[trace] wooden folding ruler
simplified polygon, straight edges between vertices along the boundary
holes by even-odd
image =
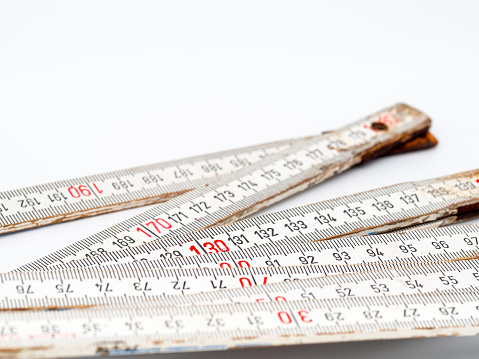
[[[134,217],[0,277],[0,357],[54,357],[227,349],[260,345],[276,345],[422,336],[476,334],[479,308],[477,283],[479,279],[478,249],[479,226],[460,226],[432,229],[476,216],[479,200],[479,169],[435,179],[400,184],[235,222],[256,211],[360,163],[382,155],[433,146],[436,140],[427,132],[431,121],[420,112],[400,103],[333,132],[317,136],[256,146],[179,161],[70,180],[0,194],[0,220],[5,232],[172,199]]]

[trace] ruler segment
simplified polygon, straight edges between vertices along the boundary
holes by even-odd
[[[392,146],[410,139],[418,133],[423,133],[430,125],[430,120],[423,114],[409,106],[398,104],[329,134],[315,138],[308,139],[305,143],[300,143],[257,162],[237,173],[225,175],[209,186],[196,189],[155,207],[92,236],[82,242],[69,247],[65,251],[76,255],[78,246],[83,246],[87,252],[82,254],[95,255],[118,249],[119,244],[118,239],[123,238],[125,243],[138,244],[168,237],[177,234],[186,234],[202,228],[233,222],[271,204],[307,188],[374,156],[387,153]],[[90,249],[92,241],[102,245],[96,250]],[[51,258],[62,256],[60,251],[52,254]],[[42,262],[49,261],[44,258]]]
[[[64,263],[51,268],[53,270],[59,270],[75,268],[84,268],[104,263],[110,265],[112,261],[111,253],[127,255],[127,261],[122,257],[117,261],[121,265],[138,265],[140,269],[145,267],[150,269],[165,268],[216,268],[289,266],[341,264],[355,264],[381,262],[430,262],[474,257],[478,255],[479,225],[462,225],[448,227],[400,233],[391,233],[371,236],[336,238],[329,240],[304,243],[289,240],[266,244],[241,251],[220,252],[212,254],[195,256],[173,257],[170,253],[166,253],[157,260],[142,260],[141,255],[131,259],[127,251],[112,252],[106,255],[88,258],[81,260]]]
[[[208,268],[154,269],[143,266],[138,267],[126,266],[110,266],[99,269],[87,268],[73,269],[65,271],[44,271],[0,274],[0,310],[14,309],[65,308],[79,308],[101,305],[150,305],[157,306],[196,305],[250,302],[273,300],[294,300],[324,298],[341,298],[355,296],[421,294],[429,292],[479,289],[479,260],[474,259],[434,263],[417,262],[422,258],[412,257],[417,263],[380,263],[349,265],[313,265],[268,267]],[[181,300],[176,297],[185,295],[189,298]],[[261,289],[248,289],[260,285]],[[190,294],[203,293],[197,296]],[[164,301],[167,296],[170,300]]]
[[[432,226],[448,224],[459,221],[468,213],[473,213],[479,202],[479,169],[434,179],[404,183],[274,213],[248,219],[228,225],[203,229],[187,235],[176,236],[135,247],[131,236],[117,237],[115,242],[117,247],[123,246],[122,250],[91,256],[100,252],[93,238],[80,242],[20,268],[19,270],[39,270],[70,261],[79,261],[79,265],[90,263],[104,264],[138,260],[149,260],[161,258],[194,256],[219,252],[232,252],[274,243],[283,245],[288,242],[306,242],[358,235],[375,234],[403,228],[413,225],[433,222]],[[81,256],[92,258],[91,260],[80,260]]]
[[[219,176],[236,171],[260,160],[264,157],[303,142],[307,138],[296,138],[219,152],[172,161],[141,166],[94,175],[49,183],[10,191],[0,192],[0,233],[5,233],[112,212],[166,201],[185,192],[205,185]],[[402,148],[397,148],[398,152],[407,152],[408,148],[421,149],[413,142]],[[427,141],[433,147],[433,141]]]
[[[429,180],[406,183],[270,214],[230,224],[258,210],[360,163],[382,155],[423,148],[435,143],[425,132],[431,123],[427,117],[413,108],[399,104],[329,134],[256,146],[162,164],[148,166],[0,193],[0,225],[9,231],[141,205],[149,201],[170,201],[9,273],[0,274],[0,357],[53,357],[209,350],[259,345],[279,345],[311,342],[397,338],[421,335],[473,335],[478,333],[479,226],[461,226],[423,230],[461,221],[476,216],[479,209],[479,170]],[[387,231],[391,234],[357,237],[350,235],[369,235]],[[42,205],[42,201],[48,198],[55,205]],[[64,199],[65,192],[76,200]]]
[[[472,291],[464,293],[437,293],[433,294],[373,297],[352,297],[339,300],[333,298],[297,301],[152,308],[118,308],[110,309],[36,312],[32,311],[0,313],[8,332],[0,343],[0,357],[10,357],[13,350],[16,358],[37,358],[96,355],[137,354],[185,351],[220,350],[252,346],[281,345],[417,337],[479,335],[478,292]],[[47,333],[44,324],[48,322]]]
[[[278,152],[295,144],[307,141],[307,137],[272,142],[173,161],[153,164],[34,186],[22,189],[0,192],[0,234],[112,212],[163,202],[197,187],[202,187],[220,175],[233,172],[258,161],[268,155]],[[427,132],[419,135],[383,155],[398,154],[421,150],[437,146],[437,141],[433,135]]]
[[[165,296],[149,301],[142,301],[130,305],[137,306],[183,306],[237,303],[246,303],[306,300],[330,298],[340,300],[347,297],[363,297],[401,295],[447,292],[462,292],[477,291],[479,274],[477,260],[465,260],[452,262],[404,264],[374,264],[354,266],[341,265],[332,267],[332,271],[319,276],[315,273],[316,266],[306,266],[300,268],[312,268],[313,273],[304,278],[302,269],[297,271],[295,277],[285,277],[283,281],[273,282],[262,285],[243,286],[221,290],[214,289],[195,294]],[[128,305],[126,302],[120,305]]]

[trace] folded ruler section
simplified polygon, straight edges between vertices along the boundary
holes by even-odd
[[[0,357],[11,358],[13,352],[15,358],[49,358],[100,355],[139,354],[182,351],[221,350],[254,346],[286,345],[380,339],[444,336],[479,335],[479,291],[412,295],[361,297],[329,298],[305,300],[195,306],[132,308],[104,308],[84,310],[33,312],[8,312],[3,315],[5,319],[8,341],[0,342]]]
[[[290,139],[187,158],[180,160],[159,163],[55,182],[8,191],[0,192],[0,234],[111,212],[163,202],[198,187],[202,187],[213,181],[219,176],[237,171],[254,163],[269,155],[321,136],[321,135],[311,137]],[[377,156],[404,153],[434,147],[438,142],[429,132],[425,132],[399,143],[387,151],[383,150],[371,155]]]
[[[120,266],[132,266],[139,269],[178,268],[205,268],[266,267],[336,264],[353,264],[377,262],[406,262],[419,261],[423,262],[449,260],[474,257],[478,255],[477,248],[479,236],[475,233],[479,230],[476,224],[468,226],[455,226],[425,230],[360,237],[349,237],[304,243],[296,241],[281,241],[253,247],[246,250],[230,251],[198,256],[189,256],[147,261],[122,262]],[[84,269],[97,263],[94,259],[103,258],[99,256],[91,259],[68,262],[51,268],[55,270],[59,270],[75,268]],[[94,266],[92,270],[104,270]]]
[[[192,305],[202,305],[214,303],[250,302],[270,300],[290,300],[324,298],[340,298],[354,296],[395,295],[479,288],[479,261],[471,258],[478,255],[478,246],[468,244],[479,236],[478,228],[461,227],[458,232],[433,230],[427,231],[414,240],[409,240],[403,235],[396,236],[384,235],[378,239],[379,244],[341,248],[338,253],[330,251],[306,253],[300,250],[280,258],[270,254],[269,258],[237,259],[233,268],[229,262],[209,263],[209,268],[200,268],[187,265],[183,268],[177,268],[182,264],[171,261],[140,262],[136,264],[114,265],[99,268],[91,267],[52,271],[43,271],[0,274],[0,310],[47,308],[80,308],[99,305],[149,305],[159,306]],[[349,259],[350,265],[338,265],[338,256]],[[203,294],[182,299],[177,297],[202,292]],[[433,253],[437,263],[429,262]],[[248,289],[258,285],[265,287],[261,289]],[[231,292],[235,287],[243,290]],[[174,297],[170,300],[163,301],[167,297]]]
[[[96,245],[86,241],[80,242],[20,268],[19,270],[40,270],[67,263],[75,267],[167,258],[195,256],[210,254],[246,253],[245,249],[255,249],[268,245],[268,250],[275,251],[275,244],[285,248],[303,243],[335,238],[344,238],[349,236],[382,233],[420,224],[428,224],[438,226],[454,223],[476,215],[479,203],[479,169],[433,179],[403,183],[313,204],[247,219],[229,225],[208,228],[184,235],[171,237],[135,247],[134,238],[127,235],[123,237],[117,236],[112,243],[123,249],[94,256],[88,254],[101,252]],[[323,241],[318,246],[328,246],[331,241]],[[80,259],[80,253],[88,253],[87,258]],[[105,246],[108,242],[104,242],[100,245]],[[376,241],[371,237],[370,242]]]
[[[105,354],[139,354],[151,352],[218,350],[263,344],[278,345],[376,339],[407,338],[417,336],[476,335],[479,322],[479,260],[468,257],[477,255],[479,226],[469,225],[355,238],[340,238],[288,247],[274,246],[282,259],[269,250],[261,254],[262,246],[248,250],[204,256],[57,271],[10,273],[0,275],[1,308],[2,336],[0,343],[0,357],[7,357],[14,349],[16,357],[35,357],[39,358]],[[357,265],[331,265],[346,260]],[[442,262],[428,263],[429,255]],[[226,257],[235,253],[251,257]],[[315,265],[316,258],[328,265]],[[211,268],[196,268],[199,262]],[[77,308],[72,311],[56,310],[60,308]],[[269,267],[261,267],[259,260]],[[228,268],[234,263],[239,268]],[[250,263],[259,267],[249,267]]]
[[[269,156],[236,173],[222,176],[216,181],[207,186],[193,190],[63,249],[33,263],[28,268],[44,267],[56,263],[114,251],[125,246],[136,245],[173,236],[191,233],[200,229],[233,222],[348,169],[361,162],[387,152],[399,143],[403,143],[420,133],[424,133],[430,124],[429,118],[420,112],[406,105],[398,104],[329,134],[311,139]]]
[[[264,157],[305,141],[304,137],[246,147],[172,161],[142,166],[78,178],[59,181],[10,191],[0,192],[0,233],[7,233],[111,212],[163,202],[198,187],[202,187],[219,176],[236,171],[260,160]],[[426,143],[426,147],[435,143],[421,135],[422,140],[416,138],[410,143],[396,150],[402,152],[418,149],[417,141]]]
[[[478,291],[479,263],[477,259],[460,261],[433,263],[411,263],[400,265],[392,263],[386,264],[374,264],[351,266],[307,266],[299,268],[295,277],[279,280],[281,275],[286,276],[280,270],[276,272],[270,269],[269,273],[264,269],[265,274],[273,273],[272,277],[277,281],[267,284],[250,286],[237,285],[232,278],[227,277],[233,287],[223,290],[215,289],[196,294],[178,295],[166,295],[149,300],[145,300],[134,303],[122,303],[121,306],[145,307],[154,306],[164,307],[173,306],[192,306],[216,304],[270,302],[319,299],[326,298],[339,299],[349,297],[362,297],[404,295],[446,292],[461,292]],[[285,271],[289,270],[294,273],[292,268],[282,267]],[[256,273],[258,279],[262,279],[260,273]],[[318,273],[323,270],[322,276]],[[311,273],[305,274],[309,269]]]
[[[425,115],[406,105],[398,104],[336,131],[318,136],[251,147],[168,163],[149,166],[52,184],[0,195],[0,216],[4,232],[171,199],[167,202],[9,273],[0,274],[0,357],[31,358],[215,350],[262,345],[278,345],[423,336],[479,334],[479,226],[475,225],[418,230],[422,228],[443,226],[477,216],[479,209],[479,169],[433,179],[404,183],[243,220],[245,216],[344,171],[353,166],[379,156],[423,148],[436,142],[427,132],[431,121]],[[36,218],[15,201],[39,210]],[[39,208],[47,198],[58,206]],[[10,205],[17,217],[6,215]]]

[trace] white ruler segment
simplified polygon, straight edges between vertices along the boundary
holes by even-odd
[[[429,180],[404,183],[232,223],[256,211],[324,180],[370,158],[377,156],[427,130],[431,121],[423,114],[409,106],[398,104],[329,134],[271,143],[170,162],[0,193],[0,233],[137,206],[169,200],[165,203],[9,273],[0,274],[0,358],[36,358],[208,350],[216,350],[261,345],[277,345],[423,336],[479,334],[479,225],[417,230],[454,223],[479,214],[479,169]]]
[[[256,247],[249,250],[151,261],[143,261],[98,267],[78,266],[80,260],[62,265],[71,269],[51,271],[16,272],[0,274],[0,308],[20,308],[54,306],[80,306],[107,303],[138,303],[142,300],[172,295],[185,294],[288,281],[337,274],[367,271],[366,278],[371,279],[376,275],[372,271],[387,268],[415,266],[404,270],[414,274],[416,281],[422,274],[420,285],[408,289],[406,281],[413,281],[412,274],[401,282],[395,291],[390,290],[391,285],[385,284],[388,290],[377,293],[398,294],[397,290],[404,286],[407,295],[413,289],[432,291],[438,289],[456,289],[459,278],[463,278],[461,270],[470,269],[469,277],[460,281],[463,288],[477,284],[479,274],[475,275],[477,260],[465,260],[455,263],[456,259],[477,257],[479,253],[479,225],[466,225],[428,230],[386,234],[367,237],[355,237],[300,244],[288,243],[279,246],[272,244]],[[454,280],[444,283],[437,282],[437,277],[447,277],[445,271],[456,271]],[[454,261],[443,265],[442,272],[427,261]],[[338,279],[339,282],[358,282],[353,275]],[[386,276],[399,278],[398,272]],[[441,273],[435,277],[430,274],[435,271]],[[366,290],[378,289],[367,285]]]
[[[99,174],[49,183],[15,190],[0,192],[0,233],[6,233],[90,216],[163,202],[192,189],[203,186],[222,175],[237,171],[256,162],[269,155],[306,141],[306,138],[297,138],[235,149],[172,161],[147,165]]]
[[[478,254],[477,250],[479,234],[479,225],[464,225],[400,233],[391,233],[371,236],[336,238],[324,241],[319,241],[307,243],[300,243],[293,241],[283,241],[261,245],[249,249],[196,256],[190,256],[169,258],[168,252],[156,260],[144,260],[140,258],[133,261],[120,260],[121,265],[138,264],[142,268],[156,269],[161,268],[215,268],[268,267],[337,264],[355,264],[379,262],[418,262],[451,260],[459,258],[469,258]],[[56,270],[75,268],[83,268],[99,264],[108,256],[99,256],[76,261],[69,262],[50,268]],[[126,250],[117,252],[127,254]]]
[[[374,234],[403,228],[416,224],[428,223],[441,219],[436,225],[449,224],[476,208],[479,202],[479,169],[440,178],[400,184],[352,195],[248,219],[228,225],[204,229],[187,235],[176,236],[135,247],[134,238],[127,235],[122,237],[118,236],[113,243],[124,249],[95,256],[99,251],[95,244],[90,242],[80,242],[20,268],[19,270],[36,270],[50,268],[55,265],[75,260],[79,261],[79,267],[88,263],[104,264],[140,260],[149,260],[174,257],[232,252],[274,243],[278,244],[306,242],[356,235]],[[87,253],[87,260],[80,260],[83,253]]]
[[[147,165],[78,178],[58,181],[36,186],[0,192],[0,234],[116,211],[165,201],[195,188],[204,186],[222,175],[236,171],[260,160],[267,156],[298,144],[307,142],[313,137],[303,137],[278,141],[166,162]],[[403,153],[433,147],[437,144],[437,140],[430,133],[426,132],[389,150],[385,154]]]
[[[268,302],[318,299],[402,295],[460,291],[479,291],[479,260],[465,260],[461,261],[430,263],[411,263],[402,265],[394,264],[373,264],[352,266],[348,265],[324,266],[324,275],[319,277],[317,271],[322,266],[303,266],[296,270],[295,276],[289,277],[283,276],[283,280],[262,285],[258,280],[271,278],[268,274],[275,271],[264,271],[263,277],[257,272],[254,278],[260,283],[250,286],[244,285],[244,279],[238,285],[233,281],[239,282],[239,278],[229,279],[233,284],[231,288],[220,290],[214,288],[209,291],[196,294],[182,293],[187,295],[165,295],[150,301],[141,301],[128,303],[123,299],[117,302],[112,301],[108,304],[116,306],[118,302],[122,301],[121,305],[144,306],[185,306],[218,304]],[[309,267],[311,271],[306,278],[304,273]],[[273,275],[275,280],[280,278]]]
[[[479,260],[468,260],[432,263],[392,263],[353,265],[318,265],[266,267],[162,269],[134,269],[130,267],[112,266],[99,269],[79,269],[64,271],[46,271],[0,274],[0,310],[13,309],[56,308],[82,308],[88,306],[111,304],[118,305],[144,305],[161,306],[218,304],[240,302],[252,302],[270,300],[293,300],[323,298],[339,298],[359,296],[416,294],[448,290],[479,289]],[[203,293],[199,296],[190,296],[183,300],[176,297],[195,293]],[[247,289],[258,285],[263,288],[252,290]],[[172,297],[170,301],[163,301],[167,297]],[[242,289],[235,291],[229,291],[236,288]]]
[[[144,308],[103,308],[95,310],[45,311],[22,311],[1,313],[3,329],[0,342],[0,358],[40,358],[130,354],[210,350],[220,350],[258,346],[284,345],[380,339],[442,336],[479,335],[479,292],[473,291],[414,295],[361,297],[330,298],[295,301],[282,301],[201,306],[154,307]]]
[[[307,188],[345,170],[361,162],[380,149],[388,148],[397,143],[409,139],[430,126],[430,120],[425,115],[408,106],[399,104],[377,113],[327,135],[309,139],[306,143],[300,143],[255,163],[236,173],[225,175],[208,186],[191,191],[67,247],[33,263],[29,268],[42,267],[64,260],[70,260],[89,255],[96,255],[119,249],[123,243],[140,244],[177,235],[186,234],[206,227],[233,222],[282,199]]]

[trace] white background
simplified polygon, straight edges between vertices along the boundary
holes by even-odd
[[[0,11],[0,190],[4,190],[275,140],[333,129],[399,101],[405,102],[426,112],[433,120],[433,132],[441,142],[436,149],[384,159],[356,168],[268,209],[274,211],[408,180],[423,179],[478,168],[477,151],[479,83],[479,3],[472,1],[216,1],[83,1],[71,2],[1,1]],[[199,354],[166,355],[175,358],[239,358],[243,356],[285,358],[295,355],[305,358],[476,358],[479,347],[475,338],[439,338],[430,339],[319,345]],[[0,236],[0,271],[7,271],[84,237],[140,211],[122,212]]]

